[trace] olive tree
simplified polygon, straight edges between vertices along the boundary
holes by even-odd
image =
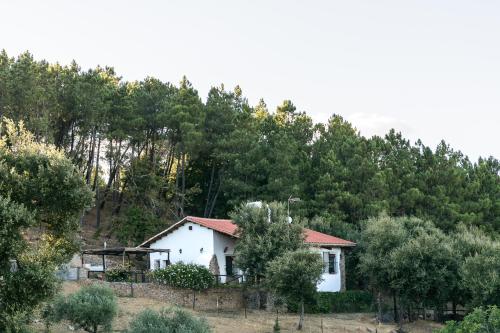
[[[177,308],[167,308],[158,312],[148,309],[141,312],[132,320],[130,327],[127,333],[175,333],[179,332],[200,333],[209,333],[212,331],[204,318],[197,318],[187,311]]]
[[[377,218],[368,219],[362,232],[362,251],[360,257],[360,269],[369,279],[371,286],[379,293],[379,320],[381,316],[380,303],[380,293],[388,293],[393,296],[394,310],[394,319],[399,322],[398,299],[408,307],[411,316],[411,306],[430,306],[439,311],[447,303],[458,283],[457,272],[458,268],[449,237],[434,226],[432,222],[410,217],[392,218],[386,215],[382,215]]]
[[[116,298],[113,292],[110,288],[99,286],[86,286],[75,293],[70,295],[66,298],[62,297],[57,298],[53,306],[54,312],[51,319],[56,322],[63,320],[67,320],[73,324],[78,329],[80,328],[90,333],[97,333],[100,327],[107,331],[111,331],[112,322],[117,313],[117,305]]]
[[[297,329],[302,330],[304,319],[304,303],[313,299],[316,292],[317,284],[321,281],[321,277],[323,270],[323,263],[319,254],[306,249],[299,249],[299,250],[288,252],[270,262],[267,267],[266,278],[266,282],[269,287],[279,295],[291,301],[300,303],[300,317]]]
[[[11,331],[23,323],[29,314],[37,305],[53,296],[57,289],[57,279],[53,276],[56,267],[66,262],[78,248],[76,233],[79,227],[78,218],[91,199],[91,193],[74,167],[62,152],[50,145],[35,142],[32,134],[25,130],[23,125],[7,120],[2,124],[0,143],[0,331]],[[31,243],[26,241],[26,229],[31,229],[36,236]]]
[[[235,250],[235,264],[244,271],[251,281],[258,284],[261,278],[265,276],[267,267],[267,263],[286,252],[297,250],[303,246],[303,229],[299,222],[288,223],[288,216],[285,205],[275,202],[270,204],[262,203],[261,207],[244,204],[238,207],[231,215],[232,219],[238,227],[237,231],[239,238]]]

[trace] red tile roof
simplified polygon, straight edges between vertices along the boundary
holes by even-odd
[[[189,221],[203,226],[217,231],[221,233],[236,237],[237,225],[232,222],[234,221],[227,219],[217,219],[203,218],[191,216],[188,216],[184,219]]]
[[[227,219],[214,219],[188,216],[165,230],[149,239],[140,245],[138,246],[143,246],[147,245],[163,236],[165,234],[178,227],[186,221],[189,221],[214,230],[233,237],[238,237],[236,233],[237,231],[237,225],[232,222],[234,221]],[[305,228],[304,227],[305,238],[305,242],[309,244],[335,246],[355,246],[356,244],[352,242],[333,236]]]
[[[315,244],[327,245],[350,246],[355,246],[356,244],[350,241],[346,240],[333,236],[319,232],[310,229],[304,228],[305,236],[306,234],[305,241],[306,243]]]

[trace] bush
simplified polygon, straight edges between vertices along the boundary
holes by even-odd
[[[171,309],[165,309],[159,312],[153,311],[148,309],[138,314],[131,324],[128,333],[210,333],[211,331],[207,323],[204,319],[195,317],[186,311],[176,308]]]
[[[210,271],[205,267],[200,265],[192,264],[177,263],[162,269],[157,269],[152,272],[152,277],[154,281],[174,287],[181,288],[185,288],[199,291],[210,288],[214,283],[214,278]]]
[[[477,308],[471,313],[466,316],[462,322],[448,321],[445,327],[438,331],[440,333],[481,333],[500,332],[500,309],[496,306],[492,306],[485,308]]]
[[[348,290],[350,291],[338,292],[318,292],[313,303],[305,305],[305,311],[309,313],[341,313],[364,312],[370,312],[374,311],[374,302],[372,294],[370,292],[359,290]],[[298,304],[294,302],[288,302],[287,306],[290,311],[298,311]]]
[[[130,280],[130,275],[129,273],[130,267],[126,265],[121,265],[110,269],[106,271],[105,276],[106,281],[113,282],[129,282]]]
[[[81,288],[81,290],[65,298],[57,298],[51,308],[47,309],[46,319],[56,322],[64,319],[69,321],[76,327],[92,333],[96,333],[101,326],[106,332],[111,329],[112,321],[117,312],[116,298],[110,288],[99,286],[89,286]]]

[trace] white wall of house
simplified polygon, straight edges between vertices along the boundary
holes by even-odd
[[[234,251],[235,243],[236,239],[218,232],[214,232],[214,254],[216,255],[219,266],[220,275],[227,275],[226,266],[226,256],[234,256]],[[233,269],[233,273],[237,273],[235,269]],[[225,280],[225,278],[222,278],[223,283]],[[225,248],[227,250],[224,252]]]
[[[320,248],[315,250],[320,253],[325,264],[324,267],[324,272],[322,275],[322,281],[318,284],[317,289],[318,291],[333,292],[337,292],[341,290],[341,283],[340,260],[341,250],[338,248],[328,249]],[[335,255],[335,262],[334,273],[329,273],[327,262],[328,254],[332,254]]]
[[[208,267],[212,256],[214,252],[214,236],[215,232],[211,229],[203,227],[195,223],[187,222],[182,225],[175,230],[169,233],[151,244],[149,248],[156,249],[170,249],[170,262],[175,263],[179,262],[199,264]],[[150,253],[150,266],[152,270],[156,268],[155,262],[160,259],[160,267],[165,268],[165,262],[168,258],[168,253]]]

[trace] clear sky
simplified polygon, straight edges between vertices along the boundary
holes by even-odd
[[[0,46],[13,56],[27,49],[37,58],[67,64],[74,58],[84,69],[100,64],[113,66],[125,80],[141,79],[148,75],[176,83],[185,74],[204,98],[210,87],[222,83],[229,87],[239,84],[253,105],[262,97],[273,111],[283,99],[291,99],[299,110],[307,111],[316,121],[325,121],[333,113],[340,114],[352,122],[364,135],[383,134],[393,126],[413,141],[420,137],[425,144],[433,146],[443,139],[472,158],[492,155],[500,159],[500,0],[426,0],[359,1],[353,0],[308,1],[278,0],[176,1],[74,0],[0,0]]]

